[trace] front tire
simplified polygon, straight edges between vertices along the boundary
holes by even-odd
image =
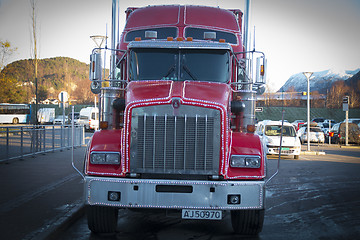
[[[231,211],[231,219],[232,225],[234,232],[238,234],[251,235],[256,235],[261,232],[263,226],[264,216],[264,209],[260,210],[235,210]]]
[[[88,224],[88,228],[94,233],[114,233],[117,227],[118,215],[118,208],[99,206],[92,206],[88,205],[87,204],[86,209]]]

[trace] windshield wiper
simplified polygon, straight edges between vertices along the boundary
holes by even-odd
[[[193,80],[198,80],[196,78],[190,71],[186,65],[181,66],[183,67],[183,68]]]
[[[168,72],[166,74],[162,79],[164,79],[168,77],[174,70],[175,72],[175,65],[173,65],[173,66],[169,68]]]

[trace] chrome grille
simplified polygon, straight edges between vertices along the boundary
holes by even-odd
[[[220,138],[220,115],[218,110],[191,106],[182,105],[179,109],[174,110],[171,105],[162,105],[160,106],[152,106],[137,108],[132,110],[131,133],[130,156],[130,166],[131,172],[142,173],[184,174],[195,174],[199,175],[212,174],[217,174],[219,166]]]

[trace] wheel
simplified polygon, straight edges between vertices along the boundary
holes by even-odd
[[[87,205],[86,208],[87,217],[88,223],[88,227],[92,232],[97,233],[114,233],[116,229],[117,225],[118,215],[118,208],[99,206],[93,206]]]
[[[13,118],[12,123],[14,124],[18,124],[19,123],[19,119],[17,118]]]
[[[263,209],[261,210],[235,210],[231,211],[231,219],[232,225],[234,232],[238,234],[251,235],[256,235],[261,232],[263,226],[264,216],[264,211]]]
[[[299,159],[299,155],[294,155],[294,159]]]

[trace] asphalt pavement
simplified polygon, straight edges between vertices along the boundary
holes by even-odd
[[[13,240],[20,239],[48,239],[54,234],[76,214],[82,214],[83,209],[82,206],[83,184],[81,176],[72,168],[71,158],[72,150],[70,149],[48,153],[0,163],[0,239],[9,239]],[[74,158],[77,167],[82,168],[81,163],[84,157],[86,147],[74,148]]]
[[[60,151],[56,151],[52,153],[40,154],[32,157],[0,163],[0,230],[0,239],[10,239],[14,240],[19,239],[57,239],[56,235],[61,232],[84,214],[83,201],[83,182],[81,176],[72,168],[71,161],[71,149]],[[86,147],[79,147],[74,150],[75,165],[81,169]],[[327,161],[339,161],[337,160],[331,160],[332,151],[336,150],[336,146],[327,146],[322,148],[314,147],[313,150],[322,151],[331,154],[326,157]],[[353,157],[360,153],[357,149],[355,153],[351,148],[347,149],[349,155]],[[346,162],[346,156],[342,156],[342,161]],[[350,158],[349,162],[354,162]],[[336,154],[335,158],[339,158]]]

